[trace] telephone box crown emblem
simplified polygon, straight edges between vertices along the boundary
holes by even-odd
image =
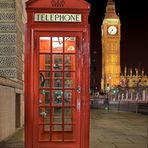
[[[65,1],[63,0],[53,0],[51,1],[52,7],[64,7]]]

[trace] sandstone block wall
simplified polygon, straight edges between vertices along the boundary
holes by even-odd
[[[16,121],[15,117],[16,113],[16,93],[20,94],[20,126],[21,128],[24,124],[24,104],[23,83],[24,70],[23,66],[24,62],[24,29],[25,31],[24,23],[25,21],[24,0],[0,0],[0,141],[3,140],[12,134],[16,131]]]

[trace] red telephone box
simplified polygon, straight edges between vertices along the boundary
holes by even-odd
[[[28,22],[26,26],[26,39],[25,62],[25,148],[89,148],[89,70],[90,66],[89,39],[89,33],[88,16],[90,7],[88,3],[83,0],[29,0],[26,4]]]

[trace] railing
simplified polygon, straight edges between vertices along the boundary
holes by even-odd
[[[90,106],[91,108],[95,108],[101,110],[111,110],[122,111],[126,111],[138,113],[144,113],[148,114],[148,100],[134,99],[118,99],[120,98],[116,99],[112,99],[114,98],[110,99],[109,97],[108,102],[108,105],[106,100],[107,96],[100,96],[102,97],[98,96],[99,97],[94,96],[92,97],[90,97]]]

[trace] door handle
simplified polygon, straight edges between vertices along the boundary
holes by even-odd
[[[40,116],[44,117],[48,114],[46,112],[40,112]]]
[[[81,87],[79,85],[77,88],[77,92],[80,93],[81,93]]]

